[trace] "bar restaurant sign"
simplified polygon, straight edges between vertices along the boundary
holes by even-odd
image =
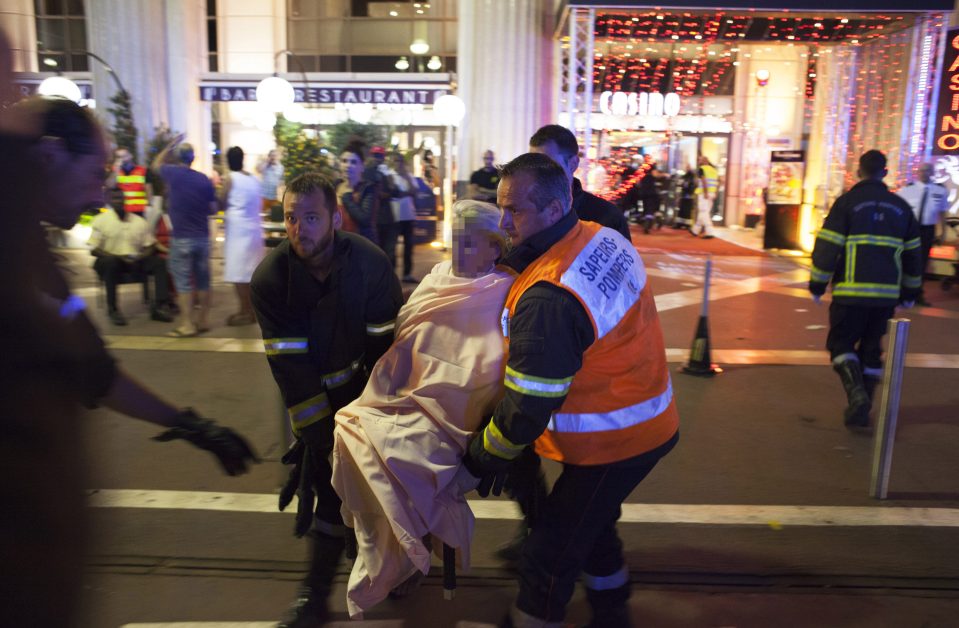
[[[956,153],[959,149],[959,28],[948,31],[947,44],[943,60],[943,66],[942,83],[940,87],[938,107],[936,117],[936,125],[932,153],[940,155]]]
[[[294,85],[296,103],[306,103],[334,105],[358,105],[362,104],[383,105],[407,105],[432,106],[438,97],[446,94],[449,90],[426,86],[369,85],[371,86],[322,84],[305,87]],[[204,84],[200,86],[200,100],[210,102],[256,102],[256,83],[219,84]]]

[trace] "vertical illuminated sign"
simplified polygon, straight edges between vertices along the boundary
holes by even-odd
[[[943,62],[943,72],[940,90],[933,147],[931,152],[938,155],[955,153],[959,148],[959,29],[949,30]]]

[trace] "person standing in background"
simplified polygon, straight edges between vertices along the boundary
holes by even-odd
[[[499,174],[494,165],[495,156],[492,150],[487,150],[483,155],[484,166],[471,174],[469,185],[469,198],[486,202],[496,203],[496,191],[499,180]]]
[[[540,127],[529,140],[529,152],[545,154],[562,166],[571,182],[572,208],[581,220],[590,221],[614,229],[630,241],[631,239],[628,223],[622,211],[611,203],[584,190],[581,181],[574,175],[580,163],[578,143],[574,134],[560,125],[553,124]]]
[[[262,212],[263,211],[268,213],[277,201],[277,191],[279,186],[283,183],[284,169],[282,165],[279,161],[277,150],[273,149],[268,152],[266,159],[260,162],[256,168],[261,177]]]
[[[897,193],[909,203],[918,222],[921,245],[921,275],[924,276],[928,263],[929,255],[936,238],[936,226],[942,224],[944,229],[944,218],[948,209],[948,190],[943,186],[931,181],[933,166],[929,163],[922,163],[917,169],[918,180],[910,183]],[[915,303],[927,307],[932,305],[925,297],[923,289],[921,288]]]
[[[417,189],[417,184],[408,169],[404,156],[399,152],[393,154],[393,173],[391,177],[393,195],[390,202],[397,233],[403,237],[403,258],[402,281],[406,283],[418,283],[417,279],[412,275],[414,246],[414,226],[416,218],[415,198]]]
[[[218,211],[218,205],[213,184],[207,176],[190,168],[195,156],[192,145],[182,142],[183,134],[176,137],[158,153],[150,167],[162,177],[167,187],[169,200],[169,212],[173,229],[170,243],[169,268],[174,277],[179,300],[180,318],[178,326],[167,335],[177,338],[190,337],[209,330],[207,321],[210,305],[210,258],[209,217]],[[192,306],[195,298],[198,308],[195,314]]]
[[[250,295],[250,281],[254,271],[265,253],[262,222],[260,212],[262,204],[260,183],[250,174],[243,170],[244,153],[240,147],[233,146],[226,153],[229,172],[224,179],[221,202],[225,207],[224,281],[234,284],[240,310],[227,318],[227,326],[240,326],[256,323]]]
[[[689,232],[694,236],[702,235],[704,239],[714,238],[712,222],[712,209],[718,192],[719,180],[718,171],[704,154],[699,159],[699,166],[697,179],[698,183],[696,190],[696,219]],[[700,227],[701,231],[696,232]]]

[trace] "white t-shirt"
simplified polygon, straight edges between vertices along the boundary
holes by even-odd
[[[943,214],[948,210],[948,190],[943,186],[932,182],[926,183],[916,181],[907,185],[898,191],[899,195],[909,203],[917,220],[920,218],[920,206],[922,202],[924,193],[928,186],[928,193],[926,193],[925,208],[922,214],[921,226],[934,226],[940,222]]]
[[[156,240],[145,219],[138,215],[127,212],[122,221],[113,209],[108,208],[95,217],[91,224],[92,231],[88,242],[92,249],[98,248],[110,254],[122,256],[140,256],[144,249],[154,244]]]

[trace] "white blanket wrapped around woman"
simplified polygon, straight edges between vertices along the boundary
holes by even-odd
[[[438,264],[417,288],[398,314],[394,344],[375,366],[362,396],[336,414],[332,484],[343,501],[343,520],[356,531],[359,552],[349,580],[347,606],[352,618],[379,602],[417,570],[427,573],[431,555],[422,538],[432,534],[437,552],[443,542],[456,549],[461,567],[468,570],[470,542],[474,520],[459,483],[466,469],[457,474],[469,435],[490,415],[501,397],[505,360],[500,318],[513,277],[499,270],[476,278],[454,276],[449,261]]]

